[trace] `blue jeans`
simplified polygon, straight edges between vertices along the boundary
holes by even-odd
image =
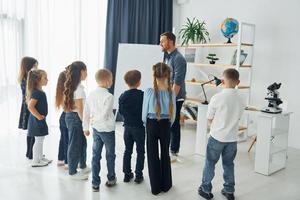
[[[111,181],[115,179],[116,178],[115,169],[115,157],[116,159],[115,150],[115,133],[114,131],[110,132],[99,132],[95,129],[93,129],[93,141],[92,172],[92,185],[95,186],[99,186],[101,182],[100,176],[99,175],[101,167],[100,163],[102,156],[101,157],[103,145],[105,145],[106,152],[107,170],[108,170],[107,179]]]
[[[69,175],[73,175],[77,173],[78,162],[79,163],[79,167],[82,169],[86,168],[86,155],[87,143],[86,138],[83,132],[82,122],[79,117],[77,112],[67,112],[65,118],[66,123],[68,131],[69,140],[68,149],[68,154],[67,154],[69,170]]]
[[[224,189],[223,190],[228,193],[234,193],[235,189],[234,188],[235,184],[234,169],[234,161],[237,151],[237,142],[225,142],[227,143],[217,141],[217,140],[212,137],[209,137],[207,147],[205,166],[203,172],[202,183],[200,187],[202,188],[204,192],[209,193],[211,192],[212,188],[211,180],[212,181],[213,180],[215,173],[215,166],[219,159],[222,154],[222,164],[224,172],[223,173],[223,178],[225,183],[223,185]]]
[[[132,174],[131,165],[131,157],[133,150],[133,146],[135,142],[136,145],[136,150],[137,154],[136,165],[135,171],[136,177],[142,177],[143,175],[144,164],[145,154],[145,129],[144,127],[140,128],[125,126],[124,135],[125,150],[123,160],[123,172],[128,175]]]
[[[63,161],[64,161],[65,164],[68,164],[67,160],[68,144],[69,137],[68,136],[68,131],[67,126],[65,120],[65,112],[62,112],[62,113],[59,120],[59,126],[61,134],[59,143],[58,160]]]

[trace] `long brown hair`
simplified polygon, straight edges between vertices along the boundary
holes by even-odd
[[[169,96],[169,115],[172,120],[174,109],[174,107],[172,99],[173,99],[172,94],[172,89],[170,77],[171,75],[171,70],[169,66],[164,63],[160,62],[153,66],[153,79],[154,79],[153,83],[156,100],[156,106],[155,111],[156,109],[156,115],[158,120],[160,119],[160,115],[161,109],[159,101],[159,91],[157,83],[157,79],[167,79],[167,83]]]
[[[29,71],[27,80],[26,97],[26,101],[28,102],[31,98],[32,92],[33,90],[38,88],[43,75],[46,75],[46,72],[44,70],[38,69],[33,69]]]
[[[73,110],[74,108],[74,99],[73,101],[74,96],[74,92],[77,88],[81,81],[81,71],[85,70],[87,69],[85,64],[84,63],[80,61],[76,61],[67,67],[66,76],[66,80],[64,86],[65,87],[64,94],[64,102],[63,106],[64,110],[68,112]]]
[[[66,79],[66,71],[64,71],[66,70],[62,71],[59,75],[57,82],[56,90],[56,94],[55,105],[58,110],[62,105],[63,107],[64,93],[65,88],[64,86]]]
[[[24,79],[26,82],[27,78],[28,72],[33,68],[35,64],[38,64],[38,62],[35,58],[31,57],[23,57],[21,61],[20,69],[18,77],[18,82],[21,83]]]

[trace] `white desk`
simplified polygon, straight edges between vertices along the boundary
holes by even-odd
[[[274,114],[260,113],[258,114],[257,131],[257,139],[255,155],[255,172],[266,175],[269,175],[286,167],[286,165],[288,142],[289,126],[290,112],[286,112],[279,114]]]

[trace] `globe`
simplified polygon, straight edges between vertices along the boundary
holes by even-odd
[[[227,43],[231,43],[231,39],[234,35],[238,33],[239,27],[239,23],[236,19],[232,18],[227,18],[222,22],[221,27],[221,31],[224,36],[224,37],[228,38],[228,39]]]

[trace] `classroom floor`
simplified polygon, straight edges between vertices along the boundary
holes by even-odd
[[[116,136],[116,169],[118,181],[117,186],[113,188],[108,188],[102,183],[99,193],[93,193],[91,189],[91,175],[88,181],[78,181],[70,180],[65,170],[57,167],[56,163],[59,135],[58,127],[51,127],[50,135],[46,139],[44,147],[46,156],[55,161],[47,167],[41,168],[29,168],[28,161],[24,158],[26,134],[13,132],[4,134],[0,133],[0,199],[3,200],[51,200],[66,200],[70,199],[75,200],[82,200],[86,199],[95,200],[117,200],[121,199],[132,200],[146,200],[150,199],[173,200],[201,200],[197,193],[197,189],[201,179],[204,162],[204,158],[194,154],[195,129],[195,124],[187,123],[183,128],[180,158],[180,161],[172,164],[173,184],[173,188],[167,193],[162,193],[156,196],[151,195],[147,170],[147,163],[145,163],[145,181],[139,185],[132,183],[123,183],[122,164],[123,146],[122,133],[123,128],[120,123],[117,125]],[[239,151],[236,160],[236,199],[245,200],[280,200],[285,199],[296,200],[300,200],[300,150],[289,149],[288,155],[287,168],[278,172],[269,177],[258,174],[254,172],[254,148],[250,154],[247,153],[250,141],[239,143],[238,147]],[[213,182],[215,199],[225,199],[220,193],[222,186],[222,169],[219,162],[216,171],[216,175]],[[103,161],[101,175],[103,183],[106,181],[106,168],[105,161]],[[88,138],[88,161],[90,164],[91,156],[91,147],[92,137]]]

